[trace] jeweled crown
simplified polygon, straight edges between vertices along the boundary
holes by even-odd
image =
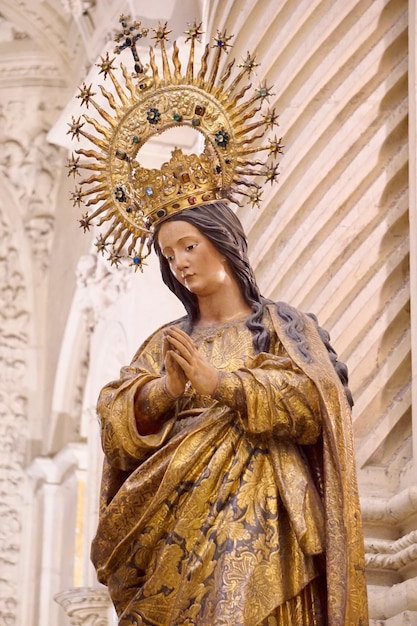
[[[130,17],[120,16],[122,31],[116,35],[116,54],[127,48],[131,49],[135,65],[133,75],[121,64],[125,87],[120,84],[114,72],[114,58],[101,57],[100,73],[110,77],[119,101],[101,85],[101,91],[114,113],[110,115],[95,101],[91,86],[83,85],[78,96],[86,107],[93,105],[99,114],[98,120],[87,115],[72,120],[69,131],[73,138],[85,137],[96,146],[96,150],[78,149],[68,163],[69,174],[77,175],[80,168],[92,170],[93,175],[82,180],[71,197],[75,206],[85,202],[87,209],[97,204],[97,209],[83,213],[80,224],[86,231],[97,220],[98,225],[110,222],[107,231],[101,234],[96,244],[98,251],[108,251],[110,263],[118,265],[126,250],[133,266],[140,269],[149,252],[155,225],[182,210],[219,199],[226,199],[239,205],[238,194],[254,205],[259,205],[262,192],[257,177],[263,177],[272,183],[278,179],[278,164],[273,163],[282,150],[281,139],[270,139],[267,146],[258,143],[268,130],[278,123],[274,108],[254,119],[272,92],[265,82],[249,97],[245,97],[252,84],[239,85],[245,75],[251,75],[257,65],[253,56],[248,52],[236,75],[228,85],[236,61],[231,60],[219,76],[220,55],[228,50],[231,37],[218,31],[213,45],[206,44],[198,73],[194,75],[195,42],[202,36],[201,24],[194,23],[186,33],[190,48],[186,72],[182,74],[178,46],[174,41],[171,68],[166,49],[169,31],[166,23],[153,30],[155,43],[161,47],[162,73],[160,77],[153,48],[149,52],[149,68],[141,63],[136,47],[137,42],[150,33],[137,22],[130,23]],[[188,126],[204,136],[204,148],[201,154],[185,154],[178,148],[173,149],[171,157],[160,169],[145,169],[137,160],[140,149],[153,136],[178,126]],[[268,153],[265,161],[255,160],[254,155],[264,150]],[[95,130],[93,135],[84,129],[85,122]],[[209,67],[209,56],[214,48],[214,54]]]

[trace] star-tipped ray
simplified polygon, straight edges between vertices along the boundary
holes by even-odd
[[[93,113],[71,121],[68,132],[75,139],[85,138],[93,145],[93,149],[79,148],[68,164],[69,175],[77,176],[80,169],[92,171],[81,180],[72,197],[74,205],[84,204],[91,211],[82,215],[82,227],[88,230],[93,223],[103,229],[96,245],[99,252],[108,254],[111,264],[118,265],[125,257],[137,269],[142,269],[144,260],[150,253],[153,227],[168,215],[223,197],[240,206],[244,201],[258,206],[263,192],[258,180],[275,183],[278,177],[278,166],[267,161],[275,161],[283,148],[282,139],[275,136],[264,141],[267,131],[278,124],[274,107],[262,115],[260,111],[274,94],[266,79],[254,90],[249,79],[258,66],[255,55],[247,54],[236,67],[235,59],[227,60],[220,72],[220,58],[232,48],[231,40],[233,36],[218,30],[213,42],[205,44],[200,60],[198,74],[194,75],[196,46],[203,34],[201,23],[194,22],[185,32],[189,53],[183,72],[177,43],[173,41],[172,58],[168,60],[167,47],[170,31],[164,21],[151,31],[154,45],[149,48],[149,64],[145,65],[139,59],[137,44],[149,32],[127,16],[122,16],[120,32],[115,37],[117,48],[115,55],[129,49],[135,61],[135,74],[121,64],[121,79],[108,52],[97,65],[111,90],[99,85],[106,104],[105,109],[95,98],[94,86],[83,83],[77,98]],[[144,144],[154,136],[174,127],[190,127],[204,136],[204,150],[199,154],[186,154],[176,148],[160,169],[147,169],[139,163],[139,154]],[[155,48],[161,52],[157,63]],[[256,156],[265,153],[265,161]]]

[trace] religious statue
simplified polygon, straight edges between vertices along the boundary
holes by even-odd
[[[152,246],[159,258],[163,281],[184,305],[186,315],[159,328],[142,345],[117,379],[104,387],[98,401],[104,457],[99,523],[91,554],[100,581],[108,587],[121,626],[365,626],[368,622],[361,519],[354,459],[347,368],[339,362],[326,334],[312,314],[304,314],[288,304],[262,297],[248,258],[247,240],[240,222],[230,205],[239,195],[258,205],[263,190],[255,178],[262,176],[274,184],[278,166],[272,162],[283,148],[276,136],[264,147],[257,142],[277,122],[274,109],[255,120],[263,103],[272,93],[265,82],[247,99],[248,84],[239,85],[256,64],[249,54],[233,79],[233,60],[219,75],[220,57],[230,46],[227,34],[218,32],[212,49],[207,43],[197,76],[194,71],[195,42],[202,36],[201,24],[194,23],[186,33],[191,46],[186,71],[182,74],[177,45],[173,46],[173,70],[167,57],[168,25],[154,29],[154,38],[161,49],[163,71],[161,76],[151,47],[149,68],[141,62],[135,44],[149,32],[123,15],[116,53],[129,47],[134,57],[134,74],[123,68],[126,91],[118,81],[110,56],[102,57],[101,72],[110,77],[118,98],[101,88],[115,114],[111,115],[95,103],[91,85],[80,89],[81,103],[94,105],[103,121],[84,116],[98,135],[88,134],[81,119],[73,119],[69,132],[89,138],[98,150],[79,150],[68,166],[73,174],[83,167],[94,171],[73,194],[75,204],[99,205],[92,213],[85,212],[79,222],[87,230],[97,217],[100,224],[110,223],[95,245],[115,265],[126,262],[141,270]],[[202,153],[188,155],[176,148],[160,169],[147,169],[137,160],[140,149],[153,135],[175,127],[188,126],[203,134],[205,144]],[[265,149],[269,153],[265,162],[254,156]]]

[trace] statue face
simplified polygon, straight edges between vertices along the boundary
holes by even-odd
[[[200,231],[190,223],[183,221],[169,221],[161,225],[158,236],[158,240],[162,253],[167,260],[174,276],[186,289],[198,296],[208,296],[227,286],[232,278],[226,259]]]

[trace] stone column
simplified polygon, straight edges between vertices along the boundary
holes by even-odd
[[[22,600],[21,622],[31,626],[39,624],[58,625],[60,610],[53,600],[54,595],[62,589],[74,586],[74,573],[75,567],[80,558],[77,548],[77,527],[79,512],[82,508],[79,490],[80,479],[79,468],[85,467],[86,444],[70,444],[54,457],[37,457],[27,469],[26,513],[24,526],[22,551],[26,556],[26,566],[22,572],[20,582],[26,592]]]

